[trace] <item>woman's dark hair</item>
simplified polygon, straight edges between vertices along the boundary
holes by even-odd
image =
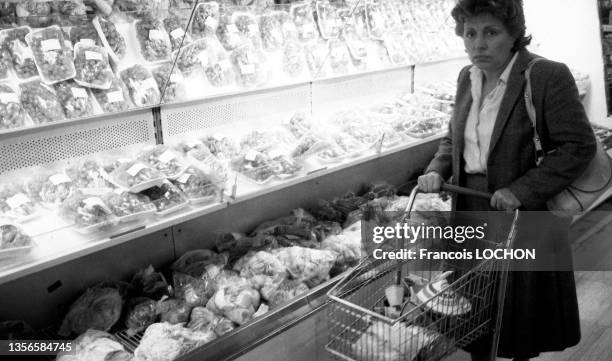
[[[523,7],[523,0],[458,0],[456,5],[450,13],[456,22],[455,33],[459,36],[463,36],[465,21],[470,18],[485,13],[490,14],[502,22],[511,36],[516,39],[512,51],[517,51],[523,49],[530,44],[532,36],[525,36],[526,29],[524,12]]]

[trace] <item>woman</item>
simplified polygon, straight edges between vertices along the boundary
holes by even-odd
[[[538,133],[547,152],[541,163],[536,166],[533,132],[524,102],[525,78],[524,71],[534,56],[525,49],[532,37],[525,37],[525,24],[522,0],[459,0],[451,13],[456,22],[456,34],[462,37],[471,64],[459,73],[455,108],[448,133],[441,141],[437,152],[424,174],[418,180],[419,187],[426,192],[438,192],[444,181],[452,176],[452,183],[494,194],[490,201],[459,196],[454,203],[455,210],[546,210],[546,201],[570,185],[583,171],[596,152],[596,141],[582,105],[572,76],[566,65],[543,59],[533,66],[531,74],[532,90],[538,124]],[[562,350],[579,343],[580,333],[576,293],[573,272],[511,272],[509,276],[498,356],[523,360],[535,357],[541,352]],[[491,337],[486,337],[468,346],[474,360],[490,360]],[[556,229],[555,245],[571,258],[567,229]]]

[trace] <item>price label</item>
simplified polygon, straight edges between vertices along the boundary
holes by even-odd
[[[129,175],[133,177],[134,177],[141,171],[146,168],[148,167],[141,163],[137,163],[133,165],[125,172]]]
[[[84,88],[76,87],[72,87],[71,90],[72,93],[75,98],[88,98],[88,95],[85,89]]]
[[[178,182],[182,184],[186,184],[189,179],[193,174],[189,173],[184,173],[177,179],[177,183]]]
[[[251,161],[251,162],[256,160],[258,153],[257,151],[253,150],[249,150],[245,156],[245,160],[247,161]]]
[[[168,163],[177,157],[176,156],[171,150],[167,150],[159,156],[159,161],[163,163]]]
[[[55,51],[48,51],[50,52],[44,52],[43,54],[44,61],[51,64],[55,64],[59,55],[59,53]]]
[[[18,193],[13,196],[7,199],[6,198],[6,202],[11,209],[16,209],[27,203],[31,203],[31,202],[30,198],[26,195],[22,193]]]
[[[209,16],[205,21],[205,26],[206,26],[214,30],[215,29],[216,29],[218,25],[218,21],[213,17]]]
[[[41,43],[41,48],[43,52],[54,51],[59,50],[61,49],[61,45],[59,39],[46,39],[48,40],[43,40]]]
[[[177,28],[170,32],[170,36],[174,39],[178,39],[182,38],[185,34],[185,31],[181,28]]]
[[[19,99],[16,93],[0,93],[0,102],[5,104],[10,103],[19,103]]]
[[[240,70],[243,75],[250,75],[255,73],[255,65],[253,64],[246,64],[240,66]]]
[[[107,95],[107,101],[110,103],[123,102],[124,100],[124,96],[122,91],[120,90],[115,90],[117,91],[108,92]]]
[[[95,40],[87,38],[83,38],[85,39],[80,39],[80,41],[78,41],[84,45],[89,46],[94,46],[96,45]]]
[[[228,24],[226,28],[228,33],[232,34],[233,33],[238,33],[238,29],[235,24]]]
[[[165,33],[161,30],[157,29],[153,29],[149,31],[149,39],[153,41],[165,41],[166,39]]]
[[[255,34],[259,32],[259,29],[257,25],[255,24],[249,24],[248,27],[248,29],[251,34]]]
[[[58,174],[56,174],[49,177],[49,181],[54,185],[57,186],[64,183],[70,183],[71,181],[71,179],[66,175],[62,173]]]
[[[85,51],[85,56],[86,60],[90,60],[103,61],[103,56],[101,53],[93,51]]]

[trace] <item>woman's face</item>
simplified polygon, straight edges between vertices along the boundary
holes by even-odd
[[[488,13],[483,13],[465,20],[463,36],[465,47],[471,62],[480,69],[487,72],[502,72],[509,61],[511,57],[511,50],[514,44],[515,40],[508,32],[505,26],[499,19]]]

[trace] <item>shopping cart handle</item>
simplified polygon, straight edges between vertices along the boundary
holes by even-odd
[[[492,194],[485,192],[478,191],[471,189],[450,184],[444,184],[441,186],[441,190],[454,193],[463,195],[472,196],[488,199],[492,199]]]

